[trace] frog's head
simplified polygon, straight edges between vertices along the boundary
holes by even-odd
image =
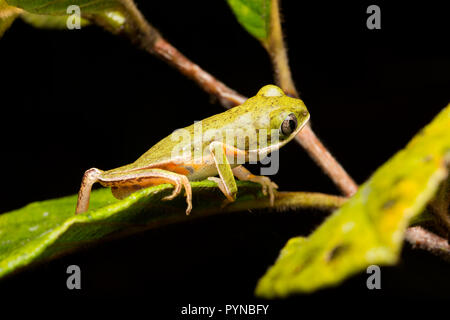
[[[257,101],[256,105],[258,106],[257,111],[260,124],[256,127],[269,129],[267,134],[269,135],[276,130],[280,140],[271,142],[271,148],[276,149],[293,139],[308,121],[310,116],[306,107],[302,100],[289,97],[278,87],[274,85],[267,85],[260,89],[256,96],[253,99]],[[270,142],[270,137],[267,138]]]

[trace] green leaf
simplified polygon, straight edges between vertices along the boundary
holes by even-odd
[[[256,288],[256,294],[267,298],[282,297],[297,292],[310,292],[323,287],[337,284],[349,276],[362,271],[370,265],[392,265],[398,261],[405,231],[412,218],[419,214],[434,196],[439,186],[447,176],[447,167],[450,160],[450,104],[408,144],[405,149],[399,152],[376,171],[370,179],[362,185],[356,194],[338,210],[331,215],[322,225],[307,238],[302,240],[291,240],[281,252],[277,261],[260,280]]]
[[[122,4],[123,0],[43,0],[0,0],[1,1],[6,1],[10,4],[25,9],[21,15],[22,19],[29,24],[37,28],[54,29],[65,29],[68,17],[67,8],[72,5],[79,5],[82,16],[81,23],[81,27],[85,26],[93,22],[114,33],[120,32],[124,27],[126,19],[121,10],[123,10]],[[70,10],[70,15],[74,12]]]
[[[238,21],[250,34],[262,42],[266,42],[269,36],[270,30],[270,18],[271,0],[227,0],[228,3],[236,17]]]
[[[21,15],[22,20],[36,28],[49,29],[67,29],[67,20],[68,16],[66,15],[55,16],[51,15],[41,15],[25,12],[24,11]],[[89,25],[90,22],[88,20],[81,18],[80,21],[80,26],[83,27]]]
[[[41,262],[72,251],[105,238],[139,232],[157,226],[216,213],[248,210],[250,208],[270,208],[270,201],[262,195],[260,186],[253,183],[238,181],[239,192],[237,201],[220,210],[220,204],[225,199],[216,184],[210,181],[191,182],[194,197],[193,210],[190,216],[185,215],[186,203],[184,197],[180,196],[170,201],[161,201],[161,198],[170,194],[172,186],[167,184],[156,186],[141,190],[120,201],[113,198],[109,189],[100,189],[92,192],[90,210],[84,214],[74,215],[77,195],[62,198],[32,203],[20,209],[0,215],[0,277],[31,264]],[[275,209],[318,207],[329,210],[341,205],[345,200],[339,197],[325,195],[314,193],[289,192],[278,194],[275,205]]]
[[[26,10],[27,12],[44,15],[67,15],[67,8],[72,5],[76,5],[80,7],[82,15],[84,14],[97,13],[116,8],[120,5],[120,0],[6,0],[7,4]]]
[[[9,28],[21,11],[20,9],[10,6],[4,1],[6,0],[0,0],[0,38],[2,37],[5,31]]]

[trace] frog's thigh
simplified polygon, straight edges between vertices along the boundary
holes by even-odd
[[[189,214],[192,208],[192,190],[188,179],[186,176],[169,171],[160,169],[142,169],[140,170],[134,171],[127,174],[119,174],[106,177],[100,177],[98,180],[102,185],[111,187],[114,196],[121,198],[134,192],[140,189],[151,185],[155,185],[163,183],[172,183],[175,188],[172,194],[162,199],[165,200],[170,200],[176,197],[181,191],[181,187],[184,186],[186,193],[186,199],[188,206],[186,213]]]
[[[275,193],[278,186],[267,177],[254,175],[248,170],[242,165],[233,169],[233,173],[239,180],[244,181],[250,181],[258,183],[262,186],[262,191],[265,196],[269,192],[270,202],[272,206],[274,203],[275,197]]]
[[[221,142],[212,142],[209,147],[215,163],[217,170],[219,174],[221,183],[218,183],[220,190],[222,191],[229,201],[234,201],[236,196],[237,190],[237,186],[234,177],[232,169],[227,157],[227,154],[238,154],[243,152],[231,146],[226,145]],[[217,178],[211,177],[210,180],[217,182]]]

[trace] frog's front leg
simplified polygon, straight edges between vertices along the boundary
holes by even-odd
[[[236,183],[231,166],[228,160],[227,155],[229,156],[242,155],[243,151],[227,145],[219,141],[215,141],[210,144],[209,148],[212,156],[214,160],[216,168],[220,178],[214,177],[209,177],[208,179],[217,183],[219,188],[227,198],[227,202],[231,202],[235,201],[237,191],[237,187]]]
[[[269,194],[271,206],[275,205],[274,204],[276,189],[279,187],[266,176],[260,176],[254,175],[242,165],[233,169],[233,173],[239,180],[244,181],[250,181],[261,184],[263,194],[265,195]]]
[[[160,169],[143,169],[122,173],[109,174],[100,170],[94,168],[89,170],[85,173],[79,194],[76,212],[77,214],[87,211],[89,204],[89,199],[92,186],[95,182],[98,182],[105,186],[126,190],[123,192],[126,193],[130,190],[136,191],[141,188],[164,183],[169,183],[173,184],[175,188],[171,195],[165,197],[163,200],[170,200],[177,196],[181,191],[182,185],[185,189],[186,193],[186,199],[188,206],[186,210],[186,214],[189,214],[192,208],[192,190],[188,179],[186,176],[169,171]]]

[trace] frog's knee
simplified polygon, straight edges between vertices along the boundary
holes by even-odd
[[[85,171],[84,175],[83,180],[90,181],[98,180],[103,172],[102,170],[96,168],[92,168]]]

